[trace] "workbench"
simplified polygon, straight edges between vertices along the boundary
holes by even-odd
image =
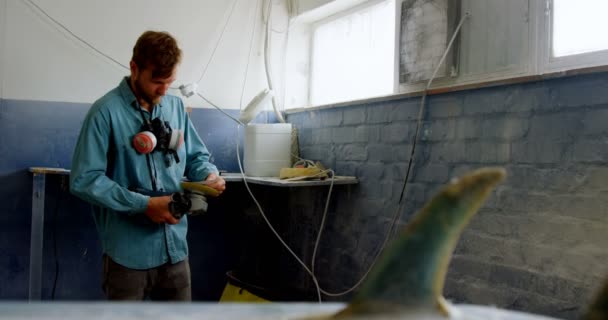
[[[30,251],[29,286],[29,293],[28,297],[30,301],[41,300],[41,287],[42,268],[44,221],[45,193],[46,175],[61,175],[63,180],[69,178],[70,170],[62,168],[42,167],[32,167],[28,169],[33,175],[32,206],[31,222]],[[331,185],[332,179],[319,180],[287,181],[272,177],[254,177],[244,176],[239,173],[222,173],[221,176],[228,182],[241,182],[245,179],[247,183],[266,186],[285,187],[301,187],[324,186]],[[333,185],[358,184],[357,178],[348,176],[336,176],[333,180]]]
[[[33,175],[32,206],[31,224],[30,245],[29,291],[28,297],[30,301],[41,299],[42,258],[43,251],[44,219],[45,196],[46,174],[61,175],[64,180],[69,176],[70,170],[59,168],[31,167],[29,170]]]

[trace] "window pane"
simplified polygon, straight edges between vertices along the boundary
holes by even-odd
[[[393,93],[394,79],[394,47],[395,43],[394,34],[394,1],[385,1],[321,25],[316,28],[313,35],[311,96],[311,104],[316,105],[365,98]]]
[[[605,16],[608,11],[608,1],[604,0],[554,0],[553,23],[553,55],[557,57],[590,52],[608,49],[608,37],[604,34],[608,27],[608,20]]]

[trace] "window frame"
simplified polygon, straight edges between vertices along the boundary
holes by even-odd
[[[503,70],[496,70],[478,74],[463,75],[459,74],[455,77],[447,77],[433,80],[432,89],[442,91],[461,88],[478,88],[499,83],[519,82],[548,75],[557,76],[584,72],[605,71],[608,67],[608,50],[577,54],[560,57],[552,57],[552,38],[553,0],[528,0],[528,9],[527,13],[528,23],[527,39],[528,53],[522,55],[522,62],[515,68]],[[404,0],[394,0],[395,10],[395,27],[393,83],[394,83],[393,93],[386,96],[378,96],[321,105],[311,105],[312,91],[312,31],[309,35],[310,46],[309,57],[308,87],[305,94],[307,101],[306,106],[298,105],[291,106],[286,110],[298,110],[335,105],[348,105],[354,102],[383,99],[390,96],[418,94],[426,87],[426,81],[418,83],[399,83],[401,27],[401,7]],[[388,0],[371,0],[367,1],[359,1],[354,5],[307,23],[311,26],[335,19],[362,9]],[[467,10],[462,7],[461,16]]]
[[[542,41],[543,47],[540,53],[539,62],[541,66],[542,73],[547,73],[603,66],[608,65],[608,49],[559,57],[552,56],[553,48],[553,38],[554,0],[540,0],[541,11],[539,11],[542,26],[540,34]]]
[[[434,79],[430,89],[448,89],[456,87],[476,85],[481,86],[485,83],[493,82],[524,77],[537,74],[538,66],[537,58],[538,47],[537,42],[538,32],[537,28],[539,22],[536,5],[537,0],[528,0],[528,23],[527,44],[528,52],[524,55],[520,64],[511,68],[493,70],[484,73],[470,74],[463,74],[459,59],[457,68],[460,72],[454,77],[449,77]],[[399,93],[404,94],[418,92],[425,89],[427,82],[422,83],[401,83]],[[464,1],[462,1],[461,16],[468,12]],[[467,21],[465,21],[460,33],[464,32]],[[458,46],[463,50],[464,47],[462,43]],[[462,56],[462,51],[459,51],[457,55]],[[469,19],[474,18],[474,12]],[[450,33],[449,37],[453,36]]]

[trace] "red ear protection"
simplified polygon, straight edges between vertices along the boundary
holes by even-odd
[[[155,148],[157,144],[157,140],[155,136],[152,132],[148,131],[142,131],[135,135],[132,142],[134,147],[136,151],[142,154],[147,154],[152,152]]]

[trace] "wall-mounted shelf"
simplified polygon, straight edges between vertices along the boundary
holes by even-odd
[[[332,179],[328,178],[323,180],[285,180],[274,177],[252,177],[246,176],[245,178],[248,183],[263,185],[283,187],[298,187],[321,186],[328,186],[332,184]],[[333,180],[333,185],[339,185],[358,184],[358,178],[351,176],[336,176]],[[222,173],[221,176],[228,182],[243,182],[243,176],[239,173]]]

